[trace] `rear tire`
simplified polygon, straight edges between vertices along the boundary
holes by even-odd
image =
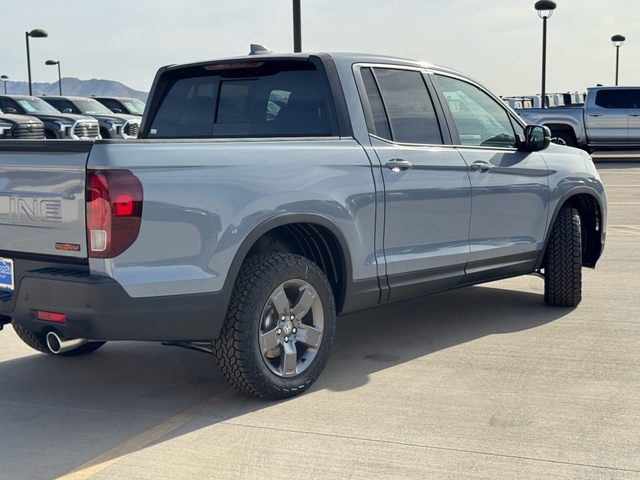
[[[282,399],[294,396],[308,389],[321,373],[328,359],[335,332],[335,307],[333,293],[324,272],[313,262],[299,255],[278,253],[270,253],[251,257],[244,262],[236,280],[226,319],[219,339],[213,342],[214,352],[217,364],[222,374],[237,390],[250,395],[267,399]]]
[[[575,208],[567,207],[562,207],[555,221],[549,242],[547,247],[545,269],[545,302],[551,306],[574,307],[580,303],[581,299],[582,275],[582,247],[581,220],[578,212]]]
[[[577,147],[577,142],[573,134],[567,131],[551,131],[551,141],[557,144],[572,147]]]
[[[42,353],[54,355],[48,347],[46,341],[46,336],[43,334],[32,332],[23,328],[23,327],[14,323],[13,328],[20,339],[30,347]],[[57,354],[59,356],[69,357],[78,356],[91,353],[103,346],[107,342],[98,342],[92,341],[71,350]]]

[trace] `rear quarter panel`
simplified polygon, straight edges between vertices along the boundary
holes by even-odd
[[[125,168],[133,171],[143,185],[144,203],[140,235],[128,250],[112,260],[90,259],[92,272],[112,276],[134,297],[214,292],[222,289],[240,247],[257,227],[283,215],[306,214],[329,220],[348,241],[351,248],[352,272],[354,280],[376,277],[376,268],[374,251],[375,203],[371,165],[362,148],[352,139],[323,139],[241,140],[101,142],[92,153],[87,168]]]

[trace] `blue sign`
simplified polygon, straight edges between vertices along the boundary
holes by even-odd
[[[14,286],[14,281],[13,260],[9,259],[0,258],[0,289],[4,289],[13,290]]]

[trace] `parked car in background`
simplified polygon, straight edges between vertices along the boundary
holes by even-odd
[[[51,139],[101,139],[98,121],[92,117],[84,115],[78,115],[70,113],[63,114],[58,110],[38,97],[19,95],[0,95],[0,109],[6,114],[13,114],[28,115],[37,118],[43,122],[45,130],[45,137]]]
[[[4,114],[0,109],[0,139],[43,139],[45,138],[43,122],[34,117],[23,115]]]
[[[57,109],[64,113],[72,113],[88,115],[98,120],[100,127],[100,133],[103,138],[118,138],[131,139],[137,137],[140,127],[140,117],[126,114],[116,114],[95,99],[86,97],[76,96],[43,96],[42,99]]]
[[[130,97],[117,97],[95,96],[92,95],[93,98],[104,105],[114,113],[121,113],[142,116],[144,112],[146,103],[138,99]]]
[[[600,86],[587,89],[584,105],[580,104],[548,108],[524,108],[515,110],[527,123],[547,126],[551,131],[553,141],[560,144],[582,148],[588,151],[607,149],[634,149],[640,147],[640,86]]]

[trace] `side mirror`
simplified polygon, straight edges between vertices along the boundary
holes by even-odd
[[[73,113],[73,110],[70,108],[66,108],[64,109],[63,109],[62,113],[69,114]]]
[[[523,150],[530,152],[540,151],[548,148],[551,142],[551,134],[549,128],[545,126],[533,125],[529,125],[525,127],[525,138],[523,144]]]
[[[18,113],[16,109],[11,107],[8,107],[4,109],[4,113],[9,114],[16,114]]]
[[[111,109],[113,113],[120,114],[122,114],[123,113],[121,109],[116,107],[115,107]]]

